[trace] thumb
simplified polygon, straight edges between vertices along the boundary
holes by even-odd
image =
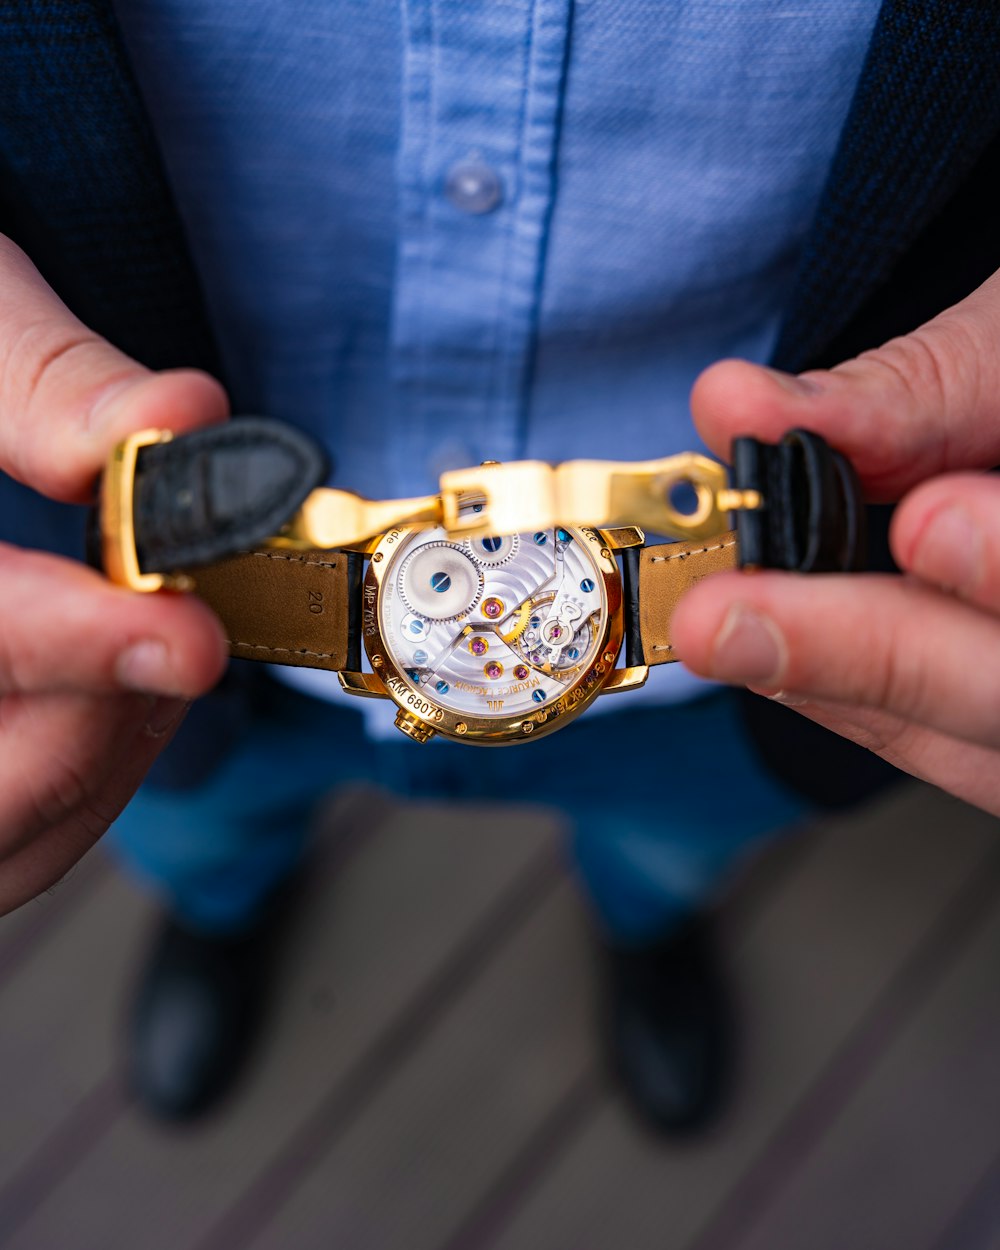
[[[14,244],[0,235],[0,469],[48,496],[67,502],[88,502],[94,480],[114,444],[131,432],[151,425],[181,431],[226,419],[227,401],[221,386],[207,375],[191,369],[152,373],[88,329],[63,304],[27,258]]]
[[[747,434],[775,441],[791,428],[801,427],[818,432],[853,462],[871,500],[896,500],[916,483],[950,470],[993,467],[1000,460],[1000,273],[961,302],[909,334],[829,370],[814,370],[795,377],[743,361],[725,360],[710,367],[696,380],[691,399],[692,414],[701,435],[716,453],[728,460],[732,438]]]

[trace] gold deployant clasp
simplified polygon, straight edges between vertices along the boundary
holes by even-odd
[[[471,536],[512,533],[550,528],[555,525],[601,528],[631,525],[665,536],[708,538],[727,529],[726,511],[761,506],[758,493],[728,490],[725,466],[697,453],[684,453],[662,459],[642,462],[570,461],[553,466],[542,462],[516,462],[448,472],[440,478],[444,526],[452,535]],[[682,511],[673,501],[674,491],[685,485],[693,489],[696,504],[692,511]],[[481,511],[461,511],[463,501],[471,496],[485,499]]]
[[[588,460],[569,461],[556,465],[538,461],[487,464],[442,474],[439,495],[375,502],[342,489],[315,489],[289,523],[265,545],[297,549],[362,548],[391,529],[444,527],[451,537],[501,535],[565,526],[603,529],[629,525],[660,535],[681,538],[709,538],[727,529],[727,512],[762,507],[759,492],[729,490],[724,465],[698,453],[683,453],[666,458],[635,463]],[[114,449],[103,479],[101,518],[104,566],[112,580],[142,591],[185,586],[184,578],[142,573],[136,549],[132,500],[139,449],[171,438],[169,431],[147,430],[132,435]],[[693,488],[695,505],[691,511],[681,511],[672,498],[681,486]]]
[[[330,488],[318,488],[310,494],[299,511],[277,536],[269,540],[266,545],[285,548],[330,550],[363,546],[370,540],[392,529],[403,527],[431,528],[442,524],[441,499],[438,495],[387,501],[371,501],[347,491]]]
[[[635,463],[582,460],[553,465],[539,461],[487,463],[474,468],[449,471],[441,475],[439,495],[385,502],[371,502],[343,490],[316,489],[273,545],[324,549],[358,546],[393,528],[442,526],[452,538],[536,531],[559,525],[599,528],[634,525],[653,533],[681,538],[708,538],[726,530],[728,511],[761,507],[758,492],[729,490],[724,465],[697,453],[684,453],[663,459]],[[695,507],[683,512],[673,501],[673,492],[683,485],[694,489]]]

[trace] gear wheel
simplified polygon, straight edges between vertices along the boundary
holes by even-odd
[[[515,612],[516,620],[511,630],[505,633],[498,628],[498,635],[503,642],[509,645],[517,642],[526,630],[533,606],[533,600],[529,599],[522,604]]]
[[[524,628],[519,630],[513,649],[529,664],[541,672],[563,675],[578,668],[596,636],[597,623],[592,615],[579,621],[575,626],[572,636],[565,648],[557,648],[548,646],[542,637],[542,625],[540,617],[555,599],[555,593],[546,593],[533,601]],[[576,650],[576,655],[571,654],[571,650]]]
[[[455,620],[471,611],[482,596],[485,577],[463,546],[441,541],[425,543],[405,557],[401,565],[396,582],[402,600],[409,610],[417,616],[436,622]]]
[[[464,540],[463,546],[471,557],[478,565],[489,568],[494,568],[506,564],[518,554],[521,539],[517,534],[502,537],[490,536]]]

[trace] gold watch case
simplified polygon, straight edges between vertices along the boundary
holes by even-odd
[[[604,689],[640,686],[646,677],[646,669],[615,669],[623,641],[622,581],[614,549],[643,542],[641,531],[634,529],[611,532],[573,527],[574,537],[587,544],[589,555],[602,578],[607,609],[598,643],[584,669],[558,699],[536,709],[511,715],[474,716],[444,707],[427,694],[415,689],[400,667],[384,637],[380,607],[382,588],[395,555],[415,531],[415,527],[400,527],[386,532],[371,552],[363,589],[362,634],[372,674],[341,674],[344,688],[354,694],[375,695],[379,684],[399,708],[396,725],[415,741],[425,741],[436,734],[457,741],[485,746],[501,746],[534,740],[568,724],[585,710]]]

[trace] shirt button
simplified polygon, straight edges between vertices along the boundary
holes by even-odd
[[[447,175],[445,185],[446,196],[455,207],[464,212],[477,215],[489,213],[499,205],[503,196],[503,186],[498,173],[491,167],[481,162],[463,161],[452,166]]]

